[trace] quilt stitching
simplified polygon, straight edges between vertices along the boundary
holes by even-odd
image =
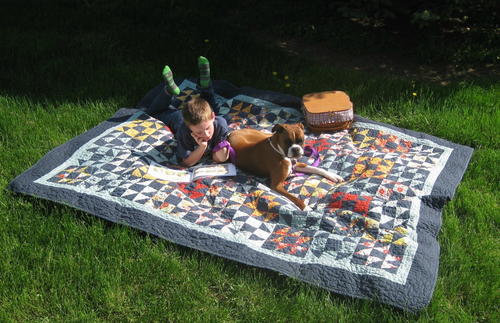
[[[351,250],[350,258],[344,251],[341,258],[348,258],[351,264],[375,267],[394,274],[405,255],[409,229],[407,228],[412,198],[420,195],[429,171],[438,161],[444,149],[419,144],[380,130],[355,126],[349,131],[343,131],[333,134],[323,134],[317,138],[308,133],[306,143],[316,148],[323,157],[319,166],[338,172],[346,177],[346,181],[338,185],[318,176],[298,177],[289,178],[285,184],[286,189],[302,198],[314,210],[324,210],[324,215],[320,221],[306,217],[305,223],[311,226],[317,225],[319,232],[348,237],[347,243],[356,246],[344,247],[346,240],[331,239],[324,245],[327,251]],[[260,247],[303,258],[310,248],[309,243],[315,239],[313,230],[303,240],[291,241],[299,233],[280,214],[282,208],[293,208],[288,201],[272,192],[255,189],[245,173],[238,178],[225,181],[226,188],[215,180],[206,179],[184,184],[170,183],[147,176],[148,160],[153,159],[169,163],[174,161],[175,142],[169,130],[159,121],[142,114],[137,119],[120,125],[81,154],[91,158],[82,159],[82,166],[74,165],[51,177],[48,181],[69,185],[91,187],[148,207],[154,208],[198,225],[220,230],[239,222],[235,227]],[[233,100],[228,104],[230,125],[233,129],[251,126],[266,130],[275,123],[283,122],[294,117],[285,110],[275,110],[239,100]],[[180,98],[182,102],[196,94],[194,89],[184,88]],[[214,210],[234,211],[230,217],[221,217]],[[117,179],[112,175],[121,175],[122,181]],[[317,250],[313,253],[317,256],[322,253]]]
[[[51,188],[60,188],[112,201],[185,228],[245,246],[260,254],[301,266],[318,265],[364,277],[384,279],[396,284],[405,285],[421,242],[417,228],[421,215],[420,211],[452,153],[454,149],[423,137],[413,136],[376,123],[354,122],[350,130],[316,135],[306,132],[305,144],[313,147],[320,152],[319,167],[335,172],[344,178],[345,182],[335,183],[316,175],[294,176],[286,179],[285,188],[303,200],[309,209],[302,211],[284,197],[268,188],[267,179],[248,175],[240,170],[236,177],[203,179],[188,183],[175,183],[166,181],[148,174],[149,165],[153,162],[174,167],[176,162],[176,142],[169,128],[159,121],[140,112],[127,120],[110,127],[81,146],[63,162],[33,182]],[[231,129],[252,127],[270,132],[274,124],[284,122],[293,123],[303,121],[300,112],[246,95],[238,95],[232,98],[217,97],[223,105],[221,109]],[[182,93],[178,99],[185,101],[197,95],[194,84],[186,81],[181,84]],[[288,275],[308,275],[296,268]],[[311,164],[313,160],[303,157],[301,161]],[[363,296],[364,291],[358,291],[354,296]],[[310,277],[304,280],[315,282],[315,278]]]
[[[424,183],[429,170],[439,158],[442,149],[418,145],[379,130],[354,127],[350,130],[334,134],[325,134],[317,140],[310,135],[306,142],[319,150],[324,161],[319,166],[350,175],[346,181],[338,185],[317,176],[290,178],[284,185],[290,192],[298,194],[311,207],[326,211],[319,228],[325,232],[348,236],[357,245],[349,260],[353,264],[371,266],[394,272],[404,255],[405,240],[408,230],[404,228],[410,209],[400,206],[411,202],[411,197],[416,196]],[[260,247],[302,257],[310,247],[302,245],[314,239],[314,234],[309,234],[307,238],[289,241],[301,231],[294,231],[288,235],[289,226],[281,227],[275,231],[265,224],[280,222],[280,206],[290,207],[290,203],[275,194],[256,189],[246,194],[239,191],[234,182],[226,189],[206,179],[184,184],[171,183],[147,177],[147,160],[160,155],[164,161],[173,162],[175,144],[173,138],[168,129],[159,121],[141,114],[138,119],[125,123],[103,138],[104,146],[99,142],[85,152],[92,155],[81,166],[75,165],[64,170],[48,180],[64,184],[89,187],[95,187],[99,190],[108,190],[111,194],[145,206],[150,206],[179,217],[198,225],[218,229],[230,225],[232,220],[242,222],[240,228],[250,240],[263,241]],[[289,119],[293,116],[285,111],[274,111],[238,100],[233,100],[230,104],[229,120],[233,129],[250,126],[268,130],[269,126]],[[213,212],[213,208],[235,210],[234,218],[224,218]],[[194,95],[195,89],[184,89],[180,100],[185,101]],[[122,175],[129,174],[120,182],[104,173]],[[399,207],[381,202],[382,200],[399,202]],[[344,240],[335,240],[339,250]],[[397,236],[397,245],[389,237]],[[130,147],[129,154],[123,147]],[[399,247],[390,248],[394,244]]]

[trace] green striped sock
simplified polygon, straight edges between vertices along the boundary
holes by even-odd
[[[169,66],[165,66],[162,73],[166,81],[166,85],[165,88],[167,92],[173,95],[179,95],[180,91],[173,78],[173,74]]]
[[[208,59],[202,56],[201,55],[198,59],[198,65],[200,73],[200,85],[202,88],[206,88],[209,86],[210,80],[210,68]]]

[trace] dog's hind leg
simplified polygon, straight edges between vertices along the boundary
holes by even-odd
[[[304,202],[285,190],[284,185],[284,181],[286,177],[275,175],[276,176],[271,176],[271,188],[274,190],[287,198],[300,208],[302,210],[304,210],[306,206],[305,206]]]

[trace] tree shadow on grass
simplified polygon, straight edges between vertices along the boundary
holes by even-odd
[[[252,18],[252,8],[246,7],[241,10],[233,9],[222,0],[202,9],[193,1],[174,2],[156,1],[145,4],[133,1],[126,1],[126,5],[116,2],[75,2],[55,1],[42,6],[34,2],[32,6],[24,6],[13,2],[5,6],[0,25],[6,32],[0,48],[4,70],[0,76],[0,94],[28,97],[36,102],[42,99],[52,101],[105,100],[112,99],[120,106],[132,106],[152,88],[162,81],[161,71],[166,64],[171,66],[177,78],[197,76],[196,58],[200,55],[208,56],[212,63],[212,78],[217,79],[226,79],[240,86],[250,86],[286,92],[298,95],[310,89],[331,86],[346,88],[353,84],[343,84],[342,79],[335,79],[334,85],[308,80],[299,82],[308,63],[327,68],[324,73],[335,70],[350,72],[358,67],[359,60],[332,58],[340,64],[325,64],[325,50],[318,50],[318,46],[313,43],[293,47],[293,42],[281,47],[272,44],[280,38],[268,33],[268,37],[256,36],[252,32],[270,24],[270,17],[263,15]],[[277,81],[271,73],[277,70],[299,81],[288,86],[283,80]],[[392,75],[361,67],[366,73],[354,80],[361,83],[368,77],[377,78],[377,74]],[[376,99],[376,93],[367,91],[366,100]],[[445,97],[448,91],[439,91]],[[400,94],[396,92],[391,97],[395,98]],[[369,60],[364,66],[371,66]]]

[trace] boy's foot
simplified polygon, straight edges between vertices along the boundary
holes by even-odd
[[[167,92],[173,95],[179,95],[180,91],[173,78],[173,74],[169,66],[165,66],[162,73],[166,81],[166,85],[165,88]]]
[[[206,88],[209,86],[210,82],[210,70],[209,63],[208,59],[202,56],[201,55],[198,59],[198,65],[200,73],[200,79],[199,81],[201,88]]]

